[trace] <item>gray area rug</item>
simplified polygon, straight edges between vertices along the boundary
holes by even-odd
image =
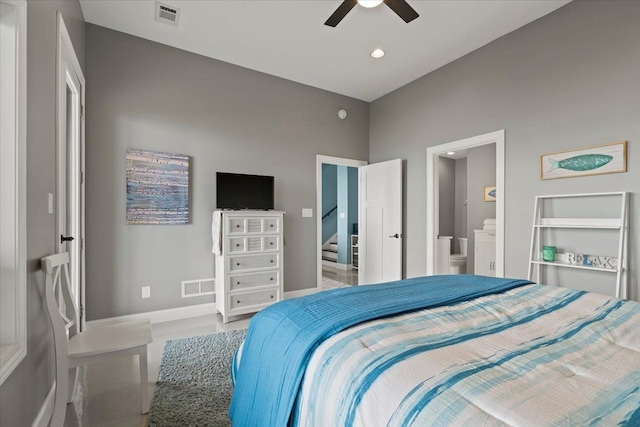
[[[238,330],[197,337],[167,341],[164,350],[159,370],[159,374],[150,410],[148,425],[152,427],[213,426],[231,426],[228,415],[233,389],[230,377],[230,361],[246,334],[246,330]]]

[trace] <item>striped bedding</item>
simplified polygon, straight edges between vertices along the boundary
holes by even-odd
[[[488,295],[501,293],[531,283],[525,280],[496,278],[468,275],[446,275],[421,277],[373,285],[336,289],[298,298],[285,300],[265,308],[252,318],[243,347],[241,364],[233,369],[234,389],[229,414],[234,426],[269,427],[288,425],[309,359],[320,344],[338,332],[370,320],[387,317],[415,310],[450,305]]]
[[[563,288],[531,284],[515,288],[498,295],[490,295],[451,305],[421,310],[359,324],[336,334],[322,343],[313,353],[308,363],[290,422],[292,426],[537,426],[640,426],[640,304]]]

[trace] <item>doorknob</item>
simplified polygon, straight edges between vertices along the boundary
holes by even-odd
[[[73,241],[74,239],[74,237],[70,236],[66,237],[61,234],[60,237],[60,242],[61,244],[65,242],[66,241]]]
[[[388,237],[392,238],[400,238],[403,236],[400,234],[397,233]]]

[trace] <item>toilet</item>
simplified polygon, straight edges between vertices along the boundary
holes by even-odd
[[[460,254],[451,254],[449,257],[449,274],[466,274],[467,250],[467,238],[461,237],[458,238],[460,249]]]

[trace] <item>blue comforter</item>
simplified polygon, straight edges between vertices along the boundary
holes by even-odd
[[[287,426],[308,360],[317,346],[330,336],[349,327],[365,321],[423,308],[447,305],[495,293],[500,293],[532,282],[513,279],[500,279],[478,276],[451,275],[423,277],[382,284],[332,290],[300,298],[282,301],[259,312],[251,321],[244,347],[229,414],[234,426],[257,426],[274,427]]]

